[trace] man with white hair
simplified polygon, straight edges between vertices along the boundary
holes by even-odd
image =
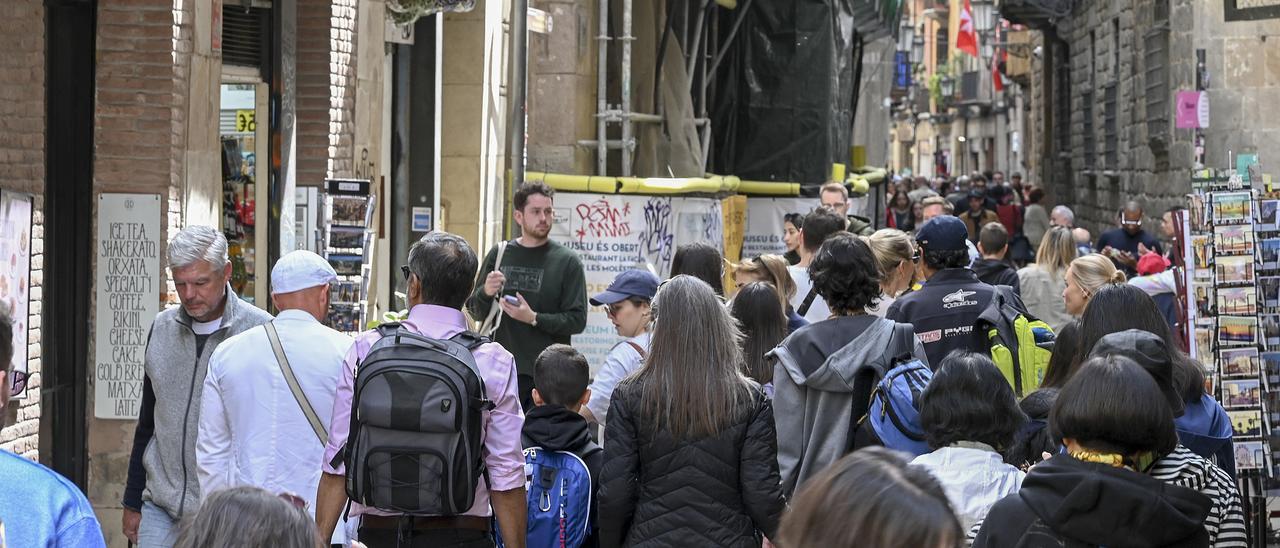
[[[230,337],[271,320],[271,315],[240,300],[229,285],[232,269],[227,254],[227,241],[219,230],[206,226],[187,226],[169,244],[167,254],[170,272],[181,306],[162,311],[152,323],[144,358],[143,393],[123,500],[123,533],[141,548],[172,546],[177,536],[177,524],[183,517],[194,514],[199,507],[200,493],[195,455],[202,387],[208,362],[216,347]]]
[[[1067,228],[1074,228],[1074,212],[1068,207],[1063,205],[1059,205],[1053,208],[1050,221],[1052,226],[1061,226]]]
[[[201,492],[206,495],[220,489],[244,485],[258,486],[274,493],[292,493],[306,501],[312,510],[321,470],[313,464],[321,462],[328,435],[333,402],[344,359],[354,339],[322,325],[330,306],[330,286],[337,274],[327,261],[315,253],[299,249],[280,258],[271,271],[272,300],[279,312],[274,320],[225,340],[212,354],[204,382],[196,456]],[[345,544],[345,530],[337,528],[332,544]]]

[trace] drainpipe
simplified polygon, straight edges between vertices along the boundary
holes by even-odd
[[[525,181],[526,145],[526,124],[528,52],[528,34],[527,30],[528,12],[528,0],[512,0],[512,13],[511,34],[513,42],[513,62],[512,86],[513,118],[510,125],[512,179],[513,187],[518,188]]]
[[[603,176],[607,174],[607,128],[606,113],[608,109],[607,98],[607,79],[608,43],[610,39],[608,33],[609,0],[599,0],[598,58],[597,79],[597,102],[598,106],[596,115],[597,119],[597,175]]]
[[[624,146],[621,160],[622,174],[625,178],[632,176],[632,164],[634,151],[636,147],[633,136],[632,115],[632,47],[633,0],[623,0],[623,20],[622,35],[619,39],[622,43],[621,76],[622,141]]]

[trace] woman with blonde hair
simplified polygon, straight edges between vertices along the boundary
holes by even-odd
[[[797,288],[788,271],[789,262],[781,255],[763,255],[748,259],[737,265],[734,271],[734,278],[737,289],[742,289],[745,285],[755,282],[762,282],[770,284],[776,291],[787,318],[787,330],[788,334],[795,331],[809,323],[805,318],[796,313],[790,302],[797,292]]]
[[[1046,232],[1039,243],[1035,262],[1018,271],[1022,300],[1028,311],[1032,316],[1049,324],[1057,333],[1073,320],[1073,316],[1068,312],[1062,296],[1067,284],[1067,272],[1072,262],[1076,257],[1076,246],[1071,230],[1065,227],[1055,226]]]
[[[915,283],[916,266],[919,256],[910,236],[900,230],[887,228],[876,231],[871,236],[861,237],[872,251],[880,277],[881,296],[877,305],[867,311],[874,315],[883,317],[896,298],[911,287]]]
[[[1107,257],[1097,253],[1074,259],[1067,271],[1066,280],[1066,286],[1062,294],[1067,312],[1076,317],[1082,315],[1091,298],[1104,286],[1125,283],[1127,279],[1124,272],[1117,270],[1113,262]]]

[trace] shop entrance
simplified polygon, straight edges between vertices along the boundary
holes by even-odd
[[[266,84],[262,83],[255,69],[236,75],[237,67],[224,67],[224,77],[220,92],[220,136],[222,159],[222,205],[221,228],[228,241],[228,252],[233,268],[231,286],[243,300],[264,309],[270,308],[267,290],[269,272],[267,247],[268,235],[265,224],[270,221],[266,208],[268,203],[267,146],[267,128],[265,123],[268,92]]]

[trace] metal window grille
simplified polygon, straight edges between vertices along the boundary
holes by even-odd
[[[1105,160],[1106,168],[1115,169],[1119,167],[1118,152],[1117,104],[1118,84],[1113,82],[1104,89],[1104,140]]]
[[[1086,170],[1093,169],[1096,165],[1096,153],[1097,149],[1096,140],[1096,136],[1094,132],[1094,112],[1093,108],[1094,100],[1094,92],[1091,90],[1087,90],[1081,93],[1082,139],[1084,166]]]

